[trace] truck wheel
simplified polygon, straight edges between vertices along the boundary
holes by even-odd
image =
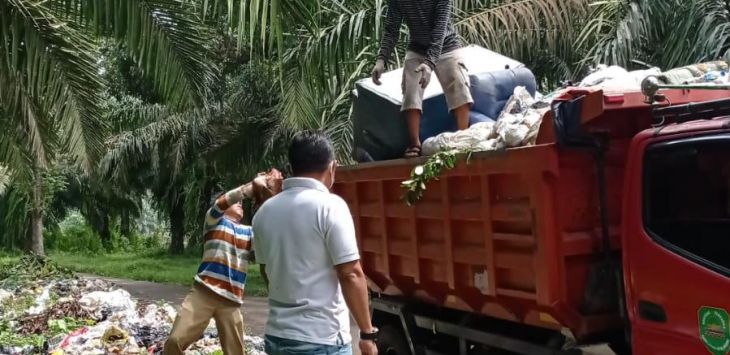
[[[396,327],[391,325],[386,325],[381,328],[377,343],[378,353],[380,355],[412,355],[404,334],[400,327]]]

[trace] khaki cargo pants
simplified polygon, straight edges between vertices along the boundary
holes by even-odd
[[[171,355],[183,354],[185,350],[202,336],[211,318],[214,318],[224,354],[229,355],[245,355],[244,344],[244,324],[240,309],[241,305],[216,294],[202,285],[195,283],[190,293],[183,302],[172,328],[171,334],[164,347],[164,355]]]
[[[469,88],[470,84],[466,67],[464,63],[462,48],[443,54],[442,54],[437,63],[433,74],[436,75],[442,87],[447,103],[449,111],[451,111],[466,104],[473,104],[473,99]],[[425,90],[420,86],[421,73],[414,71],[424,62],[425,56],[412,51],[406,53],[402,80],[403,100],[401,111],[412,110],[417,110],[422,111],[422,104]]]

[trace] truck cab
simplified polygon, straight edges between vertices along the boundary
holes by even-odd
[[[625,180],[622,238],[626,297],[631,329],[631,343],[634,354],[707,354],[724,355],[730,353],[730,325],[728,314],[730,307],[730,117],[709,118],[726,109],[727,100],[721,100],[717,107],[702,113],[687,113],[688,122],[659,126],[642,131],[632,141]]]
[[[410,207],[404,203],[401,184],[425,159],[371,162],[342,168],[333,190],[347,201],[355,222],[362,263],[371,289],[373,320],[382,331],[379,347],[381,354],[632,354],[725,355],[730,353],[730,116],[730,90],[664,90],[660,102],[648,103],[641,92],[605,93],[599,90],[573,90],[558,98],[543,119],[536,145],[496,152],[474,153],[428,185],[422,199]]]

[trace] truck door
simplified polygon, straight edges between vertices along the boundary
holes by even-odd
[[[658,354],[675,354],[680,355],[703,354],[725,355],[730,353],[730,232],[730,133],[716,131],[702,135],[695,133],[669,137],[646,136],[644,140],[637,139],[633,144],[627,177],[626,202],[624,206],[624,270],[628,312],[631,324],[633,354],[643,355]]]

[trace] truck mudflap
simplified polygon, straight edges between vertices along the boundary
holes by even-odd
[[[551,334],[544,329],[532,328],[495,319],[488,321],[495,327],[480,327],[473,314],[458,314],[452,310],[440,309],[429,309],[429,305],[419,305],[389,297],[373,297],[371,304],[374,323],[382,328],[401,329],[411,355],[445,355],[492,354],[491,350],[501,350],[514,354],[549,355],[616,355],[607,344],[578,347],[569,331],[567,333],[555,332]],[[390,354],[403,355],[398,352],[387,352]],[[490,349],[480,353],[479,348]],[[402,345],[396,348],[403,349]]]

